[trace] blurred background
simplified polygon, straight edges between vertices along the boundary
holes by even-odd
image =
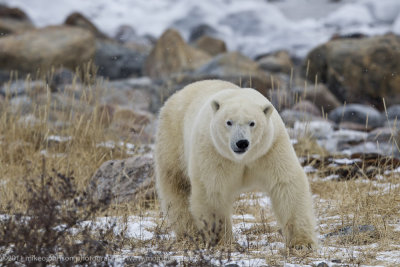
[[[78,0],[60,1],[38,0],[0,0],[0,72],[1,94],[3,98],[8,94],[18,104],[33,100],[26,95],[26,79],[33,81],[29,86],[39,88],[47,85],[54,95],[72,91],[77,98],[88,85],[97,82],[102,91],[98,99],[111,116],[126,108],[136,115],[121,115],[141,118],[135,123],[143,130],[140,140],[153,140],[155,125],[143,127],[142,122],[152,124],[161,105],[172,93],[193,81],[214,78],[227,80],[257,89],[271,100],[288,125],[293,127],[296,121],[326,120],[336,127],[369,131],[381,127],[392,127],[400,109],[400,2],[396,0],[252,0],[246,1],[224,0],[203,1],[163,0],[156,1],[140,0]]]
[[[0,256],[0,265],[27,264],[26,255],[45,256],[104,255],[105,266],[111,265],[113,257],[122,264],[140,263],[152,267],[155,259],[168,266],[221,266],[233,260],[228,266],[301,266],[375,265],[384,266],[399,266],[400,150],[400,0],[164,0],[0,0]],[[307,251],[291,254],[285,247],[267,197],[261,194],[242,194],[235,205],[234,228],[239,246],[224,251],[199,249],[198,243],[176,242],[160,213],[154,185],[153,154],[158,111],[168,97],[188,84],[202,79],[221,79],[258,90],[271,101],[283,119],[295,150],[310,180],[322,249],[312,254]],[[73,264],[96,265],[81,259]],[[53,260],[52,265],[69,263]]]

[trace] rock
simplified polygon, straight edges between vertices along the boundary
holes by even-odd
[[[338,126],[340,130],[341,129],[351,130],[358,131],[368,131],[372,130],[372,128],[371,126],[367,126],[367,128],[365,122],[364,124],[352,122],[347,122],[347,121],[345,122],[340,122]]]
[[[383,125],[384,121],[380,113],[374,107],[358,104],[348,104],[350,105],[341,106],[335,109],[329,113],[329,119],[337,123],[344,122],[349,122],[361,124],[374,128],[379,127]]]
[[[346,153],[351,155],[358,154],[375,154],[400,159],[400,152],[397,147],[393,142],[388,143],[382,142],[377,144],[376,140],[375,142],[365,142],[355,145],[350,144],[350,146],[343,143],[342,142],[342,147],[337,147],[341,150],[345,150],[346,148]]]
[[[226,45],[224,41],[205,35],[196,40],[194,44],[195,47],[207,53],[212,56],[215,56],[219,54],[224,53],[227,51]]]
[[[154,115],[146,111],[136,110],[131,109],[127,108],[117,108],[113,115],[112,120],[109,128],[114,131],[117,135],[125,140],[128,139],[134,143],[140,143],[145,144],[153,142],[155,131],[155,119]]]
[[[103,33],[88,19],[85,16],[78,12],[74,12],[67,17],[64,24],[66,25],[79,27],[87,30],[91,32],[97,38],[104,39],[108,39],[108,37]]]
[[[117,79],[126,78],[132,76],[141,76],[143,64],[145,60],[146,55],[130,49],[120,44],[108,41],[96,41],[95,65],[98,66],[98,75],[106,77],[110,79]]]
[[[137,195],[144,189],[150,190],[152,186],[154,178],[153,177],[153,157],[149,154],[144,154],[146,155],[136,156],[122,160],[111,160],[103,163],[90,180],[89,191],[94,200],[103,200],[107,199],[115,203],[128,203],[137,200]]]
[[[217,33],[217,30],[216,30],[212,27],[206,24],[201,24],[192,28],[190,33],[189,40],[191,43],[197,40],[201,37],[206,36],[204,35],[215,37]]]
[[[293,88],[292,91],[300,97],[304,99],[308,100],[315,104],[318,109],[325,112],[329,112],[341,105],[337,98],[333,95],[325,85],[321,84],[314,85],[310,85],[306,87],[304,85]]]
[[[316,116],[321,116],[321,111],[311,102],[307,100],[301,100],[301,101],[295,104],[292,108],[293,110],[298,111],[306,112]]]
[[[357,33],[358,32],[354,33],[344,33],[346,34],[337,33],[333,34],[330,40],[347,39],[358,39],[368,37],[368,35],[361,33]]]
[[[278,90],[272,90],[272,89],[268,91],[268,95],[267,96],[270,101],[273,105],[279,112],[286,109],[290,109],[293,105],[294,101],[294,97],[291,93],[286,90],[282,89]]]
[[[367,137],[367,141],[383,143],[383,142],[388,143],[392,142],[396,139],[399,134],[399,132],[394,129],[387,127],[380,127],[382,128],[377,128],[370,132]]]
[[[353,130],[339,129],[338,131],[334,131],[332,134],[332,138],[337,139],[344,142],[351,143],[356,143],[365,142],[366,139],[368,135],[368,133]]]
[[[49,72],[53,67],[63,66],[70,69],[73,69],[86,63],[93,58],[95,51],[95,47],[94,36],[88,31],[76,27],[58,26],[52,26],[18,34],[14,34],[0,39],[0,69],[7,70],[16,70],[27,73],[37,73],[39,69],[43,73]]]
[[[140,41],[138,42],[129,41],[129,42],[123,44],[123,46],[144,56],[145,57],[147,57],[151,52],[153,48],[153,45],[149,44],[141,43]]]
[[[215,57],[210,61],[205,64],[194,71],[194,74],[201,75],[212,78],[217,78],[241,84],[242,87],[251,87],[256,89],[265,96],[268,96],[269,89],[274,88],[272,83],[271,76],[267,73],[261,70],[256,62],[238,52],[230,52],[222,54]],[[275,88],[279,88],[279,79],[275,79]]]
[[[210,56],[206,53],[200,50],[194,48],[185,43],[185,42],[181,36],[177,31],[170,29],[164,32],[157,42],[155,46],[146,60],[143,69],[143,73],[148,76],[154,78],[164,78],[173,73],[179,73],[188,70],[192,70],[210,60]]]
[[[63,92],[55,92],[50,95],[50,108],[51,112],[49,112],[48,121],[51,123],[66,122],[71,121],[71,118],[76,118],[76,116],[84,116],[89,119],[93,113],[93,107],[88,103],[84,101],[78,101],[74,95],[69,95]],[[48,101],[48,94],[41,94],[34,98],[35,104],[39,106],[43,106],[47,105]]]
[[[12,78],[10,71],[8,71],[0,70],[0,85],[1,85],[7,82],[11,82],[11,76]]]
[[[369,103],[374,105],[381,109],[383,108],[382,98],[384,98],[388,106],[399,103],[400,99],[400,37],[392,34],[359,39],[342,39],[330,41],[314,49],[309,53],[305,62],[310,62],[309,67],[308,78],[313,81],[318,74],[318,81],[326,83],[335,96],[341,101],[361,103]]]
[[[324,262],[319,262],[321,263],[318,263],[317,267],[329,267],[329,265],[328,264]]]
[[[348,235],[352,235],[366,232],[370,232],[372,233],[376,231],[376,228],[372,225],[357,225],[355,226],[348,226],[341,228],[336,231],[325,235],[325,237],[340,236]]]
[[[121,43],[124,43],[128,41],[133,40],[137,37],[135,29],[132,26],[128,25],[122,25],[120,26],[119,26],[114,37],[114,39]]]
[[[279,51],[263,56],[256,61],[259,63],[261,69],[271,72],[282,72],[288,74],[290,74],[292,69],[294,65],[288,52],[283,50],[284,51]]]
[[[390,121],[385,120],[384,127],[387,127],[393,129],[395,131],[396,131],[400,132],[400,121],[398,120],[388,120]]]
[[[0,4],[0,37],[13,33],[19,33],[30,30],[34,29],[34,26],[29,18],[21,9],[17,8],[10,8],[4,5]]]
[[[400,104],[396,105],[394,105],[390,106],[387,110],[387,115],[389,120],[396,120],[394,119],[398,118],[396,119],[400,121]],[[383,115],[386,117],[386,114]]]
[[[154,37],[152,37],[148,35],[142,36],[138,35],[133,27],[129,25],[123,25],[119,26],[114,37],[114,39],[120,43],[134,43],[138,45],[148,46],[152,46],[158,40],[154,40]]]
[[[141,110],[146,111],[157,112],[161,105],[160,96],[158,93],[158,85],[154,84],[152,80],[147,77],[140,78],[134,78],[121,80],[117,80],[109,82],[104,90],[103,96],[101,97],[101,101],[110,105],[131,108],[135,110]]]
[[[331,122],[323,120],[317,120],[315,121],[311,121],[305,122],[299,121],[295,121],[293,129],[296,137],[302,136],[306,136],[315,138],[320,139],[329,139],[330,137],[333,133],[333,126]]]
[[[59,91],[63,92],[66,85],[69,85],[75,83],[81,83],[80,79],[76,73],[68,69],[64,68],[60,68],[56,70],[55,70],[48,79],[48,83],[52,90],[53,91]]]
[[[147,124],[154,118],[151,118],[152,115],[143,111],[136,111],[131,109],[123,108],[122,108],[115,110],[113,118],[113,122],[119,121],[120,122],[127,122],[127,124],[132,126],[133,128],[136,124],[138,126],[146,124]]]
[[[84,94],[86,95],[85,98],[84,96],[85,100],[88,93],[94,92],[92,90],[81,83],[76,83],[74,82],[70,84],[65,84],[65,85],[58,88],[57,92],[62,93],[68,96],[69,97],[74,98],[79,101],[82,100],[82,95]]]
[[[137,35],[135,31],[131,26],[127,25],[121,25],[117,30],[117,32],[114,38],[118,43],[122,43],[124,47],[125,47],[134,51],[146,57],[150,54],[156,40],[153,40],[154,38],[150,36],[141,36]]]
[[[13,97],[22,95],[26,94],[31,95],[35,95],[41,93],[46,92],[47,88],[47,84],[43,81],[37,80],[39,81],[20,80],[16,80],[16,81],[9,83],[4,84],[0,89],[0,95],[9,97]]]
[[[17,96],[12,98],[9,102],[9,105],[11,113],[16,114],[18,114],[22,116],[25,115],[32,113],[33,109],[33,105],[32,101],[30,97],[26,95],[20,95],[22,96]]]
[[[293,127],[294,127],[294,124],[298,121],[304,122],[308,122],[318,120],[318,117],[306,112],[290,110],[291,109],[286,109],[281,112],[280,115],[286,126]]]

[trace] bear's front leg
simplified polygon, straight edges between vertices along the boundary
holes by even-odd
[[[316,248],[317,244],[315,230],[315,221],[313,212],[311,194],[309,191],[307,179],[305,175],[300,175],[300,176],[286,182],[278,182],[271,190],[270,194],[273,210],[283,230],[287,246],[291,248]]]
[[[190,210],[197,226],[200,236],[203,236],[208,244],[213,246],[219,244],[227,244],[231,243],[233,238],[232,231],[231,217],[232,209],[232,204],[229,197],[224,196],[221,192],[208,189],[200,182],[195,182],[192,186],[192,192],[190,200]]]

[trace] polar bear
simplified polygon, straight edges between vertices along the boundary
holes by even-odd
[[[218,80],[206,80],[193,83],[178,91],[167,100],[159,115],[159,124],[156,137],[155,160],[156,186],[162,210],[178,238],[201,231],[210,244],[233,241],[231,218],[234,200],[243,192],[252,191],[263,191],[270,197],[274,213],[283,231],[287,247],[316,247],[315,221],[309,183],[292,146],[284,125],[279,115],[272,105],[262,94],[251,88],[241,88],[231,83]]]

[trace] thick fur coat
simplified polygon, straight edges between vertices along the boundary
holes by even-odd
[[[312,200],[308,180],[292,146],[284,125],[278,113],[267,99],[257,91],[249,88],[243,89],[231,83],[217,80],[207,80],[190,84],[170,97],[160,111],[155,153],[156,185],[162,209],[169,223],[179,238],[186,233],[193,234],[203,230],[210,242],[232,242],[232,228],[231,219],[233,204],[240,193],[251,191],[263,191],[270,197],[273,209],[285,237],[286,244],[291,247],[313,247],[317,244]]]

